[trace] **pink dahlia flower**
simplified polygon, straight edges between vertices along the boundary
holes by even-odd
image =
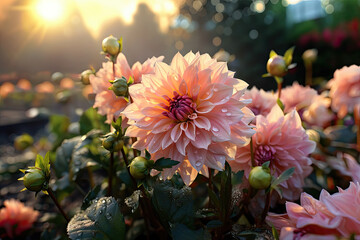
[[[24,231],[30,229],[37,218],[39,214],[39,212],[29,207],[26,207],[23,203],[19,201],[14,199],[6,200],[4,202],[5,207],[0,210],[0,228],[4,228],[8,237],[12,238],[19,235]]]
[[[271,111],[272,107],[276,104],[277,98],[272,92],[265,92],[264,90],[260,89],[260,90],[255,87],[254,86],[251,90],[247,90],[242,98],[246,99],[250,99],[253,101],[247,105],[248,109],[249,107],[255,115],[260,115],[267,116],[267,114]]]
[[[332,100],[331,106],[333,110],[337,112],[339,118],[345,117],[347,113],[352,113],[354,108],[356,104],[360,104],[360,66],[353,65],[349,67],[345,66],[342,68],[335,71],[333,79],[329,81],[328,85],[330,88],[330,96]]]
[[[342,175],[351,177],[354,182],[360,182],[360,164],[356,161],[354,157],[346,153],[338,153],[336,158],[334,157],[330,157],[327,161],[330,166],[334,169],[339,171]]]
[[[285,88],[281,91],[281,98],[280,98],[283,103],[285,107],[284,112],[287,113],[294,109],[298,111],[305,108],[309,106],[313,103],[315,97],[318,95],[316,91],[308,86],[304,87],[305,86],[300,85],[296,82],[294,82],[293,85]]]
[[[353,234],[355,234],[355,239],[360,239],[360,212],[359,208],[360,200],[360,182],[355,183],[351,182],[349,188],[345,190],[339,188],[339,192],[331,195],[326,191],[322,190],[319,201],[313,198],[313,197],[305,193],[301,193],[300,205],[290,202],[286,202],[286,214],[275,214],[269,213],[266,220],[273,225],[276,229],[280,230],[280,239],[338,239],[335,237],[349,237]]]
[[[117,58],[115,65],[115,77],[113,71],[113,63],[109,61],[104,63],[102,68],[94,75],[90,75],[90,82],[93,88],[93,91],[96,95],[95,99],[94,108],[98,108],[98,112],[103,115],[107,115],[107,123],[112,123],[114,116],[116,119],[129,103],[122,97],[117,97],[112,90],[109,90],[109,86],[110,88],[112,83],[108,82],[117,78],[125,77],[128,80],[130,76],[134,79],[134,83],[140,83],[142,78],[142,74],[154,73],[154,66],[155,62],[162,61],[164,57],[152,57],[151,59],[147,59],[143,64],[136,62],[131,69],[128,63],[124,54],[120,53]]]
[[[316,143],[310,140],[303,127],[298,113],[294,110],[284,116],[284,114],[278,105],[275,105],[266,117],[259,115],[256,118],[256,132],[252,137],[255,164],[260,166],[265,162],[270,161],[270,168],[274,177],[278,177],[283,171],[295,166],[295,170],[291,178],[286,181],[279,185],[283,192],[283,197],[288,200],[296,200],[300,195],[305,178],[311,173],[312,169],[311,165],[312,161],[308,156],[315,149]],[[234,171],[245,170],[245,176],[248,177],[252,167],[251,160],[250,145],[237,149],[236,160],[229,163]]]
[[[334,117],[333,113],[329,110],[330,105],[332,100],[321,95],[320,95],[313,98],[313,102],[311,104],[303,113],[302,117],[304,121],[313,126],[324,127],[329,124],[329,123]]]
[[[248,125],[255,115],[245,106],[249,101],[241,98],[247,86],[244,81],[234,78],[234,73],[229,71],[225,63],[214,60],[209,55],[190,52],[186,55],[176,54],[170,65],[158,61],[155,65],[155,73],[143,75],[142,83],[130,86],[129,92],[133,102],[123,112],[128,119],[131,126],[127,129],[126,135],[139,138],[132,147],[140,150],[147,149],[155,160],[164,156],[180,162],[177,166],[162,172],[164,177],[172,176],[177,169],[184,181],[188,186],[201,170],[205,174],[208,167],[222,171],[226,160],[234,160],[236,147],[247,144],[254,130]]]

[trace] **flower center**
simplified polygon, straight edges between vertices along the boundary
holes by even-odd
[[[272,147],[265,145],[261,145],[263,146],[258,146],[255,152],[254,158],[257,165],[260,166],[264,163],[268,161],[270,161],[270,164],[274,159],[275,161],[275,156],[276,150]]]
[[[168,97],[167,100],[169,102],[169,106],[166,107],[167,111],[164,111],[163,114],[164,115],[177,121],[183,122],[191,118],[196,109],[196,105],[188,95],[180,95],[176,92],[174,92],[174,96],[172,99]]]

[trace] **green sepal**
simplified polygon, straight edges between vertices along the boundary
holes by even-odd
[[[278,55],[274,50],[271,50],[269,55],[269,59],[270,58],[274,57]]]
[[[267,161],[263,163],[262,166],[263,169],[269,169],[270,161]]]
[[[134,83],[134,80],[132,76],[131,75],[127,81],[127,84],[130,85]]]
[[[277,84],[281,84],[283,82],[283,78],[281,77],[274,76],[275,81],[276,79]]]
[[[269,73],[264,73],[266,74],[262,74],[262,77],[269,77],[273,76]]]
[[[278,98],[277,101],[278,106],[280,107],[283,112],[285,107],[282,101]]]
[[[291,64],[293,58],[293,54],[295,47],[296,46],[294,46],[290,48],[285,52],[284,57],[284,59],[287,67],[288,66]]]
[[[123,40],[121,36],[119,40],[118,41],[118,42],[120,46],[119,49],[119,53],[122,52],[123,46]]]

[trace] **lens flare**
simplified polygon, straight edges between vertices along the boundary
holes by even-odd
[[[59,0],[39,0],[36,4],[36,13],[45,21],[49,22],[53,22],[57,21],[61,19],[64,13],[64,7],[61,1]]]

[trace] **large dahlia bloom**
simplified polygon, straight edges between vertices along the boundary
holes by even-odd
[[[98,112],[103,115],[107,115],[107,123],[112,123],[114,116],[116,119],[129,103],[124,99],[124,97],[117,97],[112,90],[109,90],[109,86],[110,88],[112,83],[108,82],[117,78],[125,77],[127,80],[131,76],[133,79],[135,84],[140,83],[142,78],[142,74],[154,73],[154,66],[155,62],[162,61],[164,57],[152,57],[151,59],[147,59],[143,64],[136,62],[131,69],[128,63],[124,54],[120,53],[117,58],[115,65],[115,76],[113,70],[113,63],[110,61],[103,63],[103,67],[94,75],[90,75],[90,82],[93,88],[93,91],[96,95],[95,99],[94,108],[98,108]]]
[[[5,207],[0,210],[0,228],[4,228],[8,237],[12,238],[19,235],[24,231],[30,229],[37,218],[39,214],[39,212],[29,207],[26,207],[23,203],[19,201],[14,199],[6,200],[4,202]]]
[[[308,86],[304,87],[305,86],[300,85],[296,82],[294,82],[293,85],[285,88],[281,91],[281,96],[280,98],[283,103],[285,107],[284,112],[287,113],[294,109],[298,110],[299,111],[310,106],[316,96],[318,95],[316,91]]]
[[[345,117],[347,113],[352,113],[355,105],[360,104],[360,66],[355,65],[351,65],[350,67],[345,66],[342,68],[335,71],[333,79],[329,81],[328,85],[330,88],[330,96],[332,100],[331,106],[333,110],[337,112],[339,118]]]
[[[339,239],[336,237],[349,237],[353,234],[355,234],[355,239],[360,239],[360,211],[359,207],[360,201],[360,186],[359,182],[355,183],[351,181],[349,188],[345,190],[339,188],[339,192],[331,195],[326,191],[322,190],[319,200],[314,199],[313,197],[305,193],[301,193],[300,205],[290,202],[286,202],[286,214],[275,214],[269,213],[266,220],[273,225],[276,229],[280,230],[280,239],[297,239],[301,240],[308,239]]]
[[[207,167],[221,171],[226,160],[230,161],[234,159],[237,146],[246,145],[254,132],[248,124],[255,117],[250,110],[244,106],[250,101],[241,98],[247,86],[244,81],[234,78],[234,73],[229,71],[225,63],[214,60],[209,55],[190,52],[186,55],[176,54],[170,65],[159,62],[155,64],[155,73],[144,75],[141,83],[130,87],[129,92],[133,102],[123,112],[128,119],[131,126],[127,129],[126,135],[138,138],[133,147],[140,150],[146,149],[151,153],[154,160],[164,157],[179,161],[178,165],[162,172],[164,177],[172,176],[177,169],[185,183],[189,185],[195,178],[200,170],[206,175]]]
[[[243,99],[250,99],[253,101],[247,105],[248,109],[249,107],[255,115],[260,115],[267,116],[267,114],[271,111],[272,107],[276,104],[277,98],[272,92],[265,92],[264,90],[260,89],[260,90],[255,87],[251,88],[251,90],[247,90],[244,95]]]
[[[302,126],[299,114],[294,110],[284,116],[284,114],[278,105],[275,105],[266,117],[259,115],[256,118],[256,132],[252,137],[255,164],[260,166],[265,162],[270,161],[270,168],[274,177],[278,177],[283,171],[295,166],[295,170],[291,178],[279,185],[283,192],[283,197],[288,200],[296,200],[300,195],[304,183],[304,179],[312,172],[311,160],[308,156],[315,148],[315,142],[311,141]],[[229,163],[234,171],[245,170],[245,176],[248,177],[252,167],[250,145],[237,149],[236,160]],[[274,198],[277,196],[273,194]]]

